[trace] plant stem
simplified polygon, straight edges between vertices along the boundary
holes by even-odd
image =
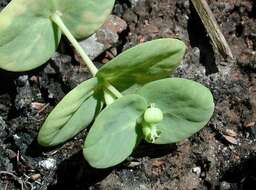
[[[98,70],[93,63],[86,53],[84,51],[80,45],[63,22],[60,16],[62,14],[57,12],[56,13],[52,15],[51,19],[56,23],[62,32],[68,39],[74,47],[81,57],[90,71],[93,76],[95,76]]]
[[[104,96],[105,102],[107,106],[111,104],[115,101],[116,97],[107,89],[105,90],[104,91]]]
[[[121,98],[123,95],[113,86],[109,83],[106,83],[106,87],[112,94],[116,96],[116,98]]]
[[[92,75],[95,77],[98,70],[86,53],[84,51],[80,45],[71,33],[64,23],[61,18],[61,13],[57,11],[56,12],[56,13],[51,16],[51,20],[55,23],[56,23],[62,32],[67,38],[68,39],[79,54],[88,68]],[[106,82],[106,87],[112,94],[118,98],[122,97],[122,94],[113,86],[110,83]]]

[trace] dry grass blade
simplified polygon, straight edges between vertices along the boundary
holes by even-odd
[[[228,57],[232,59],[234,58],[231,50],[227,42],[218,25],[214,16],[206,0],[191,0],[207,31],[215,47],[221,53],[223,57],[227,58]]]

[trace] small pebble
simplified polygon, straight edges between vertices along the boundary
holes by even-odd
[[[225,135],[233,137],[237,137],[237,133],[234,131],[230,129],[226,129],[225,133],[224,131]]]
[[[220,190],[230,190],[231,188],[231,186],[228,182],[224,181],[222,182],[221,182],[220,186]]]
[[[201,172],[201,167],[194,167],[192,170],[192,172],[199,176],[200,176]]]
[[[56,168],[56,160],[52,158],[48,158],[47,160],[43,160],[39,162],[39,166],[47,170],[50,170]]]
[[[231,136],[223,135],[224,138],[230,143],[234,145],[238,145],[239,143],[238,139],[235,138]]]
[[[13,137],[15,140],[19,140],[21,137],[16,134],[14,134]]]
[[[32,180],[34,181],[38,180],[41,176],[40,174],[33,174],[31,177]]]

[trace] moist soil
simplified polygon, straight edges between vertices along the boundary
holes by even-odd
[[[164,37],[174,37],[183,40],[188,47],[184,60],[173,76],[195,80],[209,87],[213,93],[216,107],[213,117],[205,128],[188,139],[173,145],[150,145],[143,142],[127,160],[118,166],[104,170],[92,169],[83,158],[81,151],[84,136],[88,131],[84,131],[75,138],[61,146],[50,149],[45,149],[39,146],[36,141],[38,130],[49,113],[65,94],[82,81],[91,77],[80,64],[75,61],[72,49],[64,39],[56,55],[49,60],[47,64],[35,70],[24,73],[11,73],[0,70],[0,190],[32,189],[49,190],[64,190],[107,189],[143,190],[152,189],[189,190],[196,189],[244,190],[255,189],[256,181],[256,69],[256,1],[250,0],[235,1],[237,0],[209,1],[210,6],[233,52],[235,59],[224,59],[213,47],[209,38],[190,1],[186,0],[140,0],[136,1],[118,0],[112,13],[127,21],[128,26],[126,30],[121,33],[119,42],[113,46],[118,53],[141,42]],[[95,60],[100,65],[106,59],[107,51]],[[2,0],[0,4],[3,8],[9,1]],[[50,164],[45,167],[47,160]]]

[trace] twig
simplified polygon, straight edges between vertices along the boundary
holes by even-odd
[[[50,104],[48,103],[42,107],[38,112],[37,115],[38,115],[44,111],[45,111],[46,108],[49,107]]]
[[[6,183],[5,186],[5,190],[7,190],[8,187],[8,183]]]
[[[30,177],[25,174],[23,175],[28,179],[24,180],[20,177],[19,177],[12,173],[7,171],[0,171],[0,175],[8,175],[13,177],[13,179],[17,181],[21,186],[21,190],[29,189],[28,188],[27,184],[28,185],[30,186],[30,190],[33,190],[34,189],[33,184],[28,181],[30,178]],[[6,183],[5,190],[7,190],[8,185]]]
[[[234,58],[231,50],[224,36],[221,31],[213,14],[206,0],[191,0],[196,10],[206,29],[216,49],[221,53],[224,58],[230,57],[232,59]]]
[[[10,172],[4,171],[0,171],[0,175],[4,175],[2,174],[7,175],[9,175],[13,177],[21,186],[21,190],[24,190],[24,185],[22,180],[18,177],[12,173]]]

